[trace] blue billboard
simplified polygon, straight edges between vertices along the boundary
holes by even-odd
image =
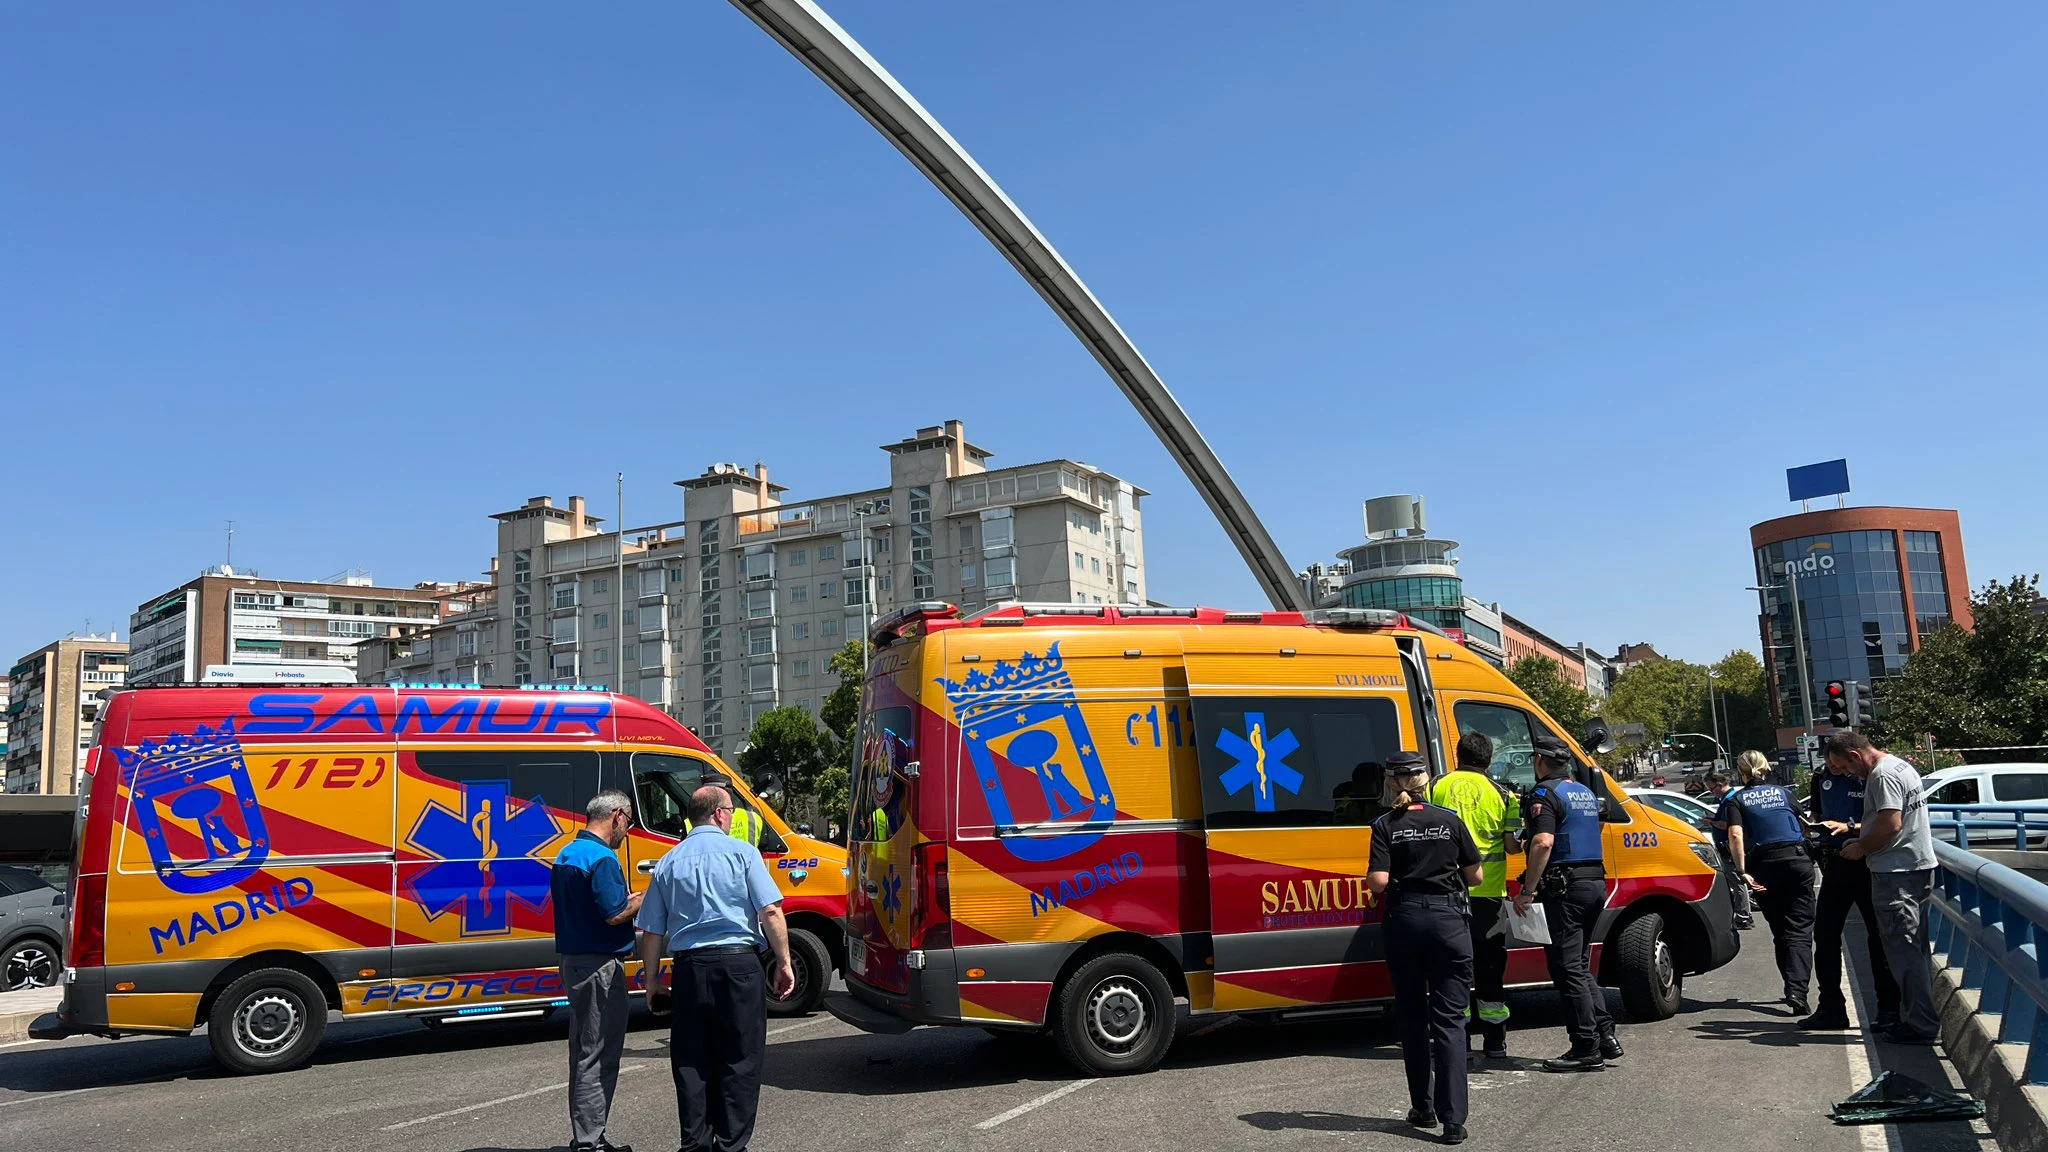
[[[1846,458],[1787,469],[1788,498],[1793,501],[1803,501],[1824,496],[1849,493],[1850,487]]]

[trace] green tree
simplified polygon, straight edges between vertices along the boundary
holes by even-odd
[[[849,750],[854,745],[863,679],[865,652],[865,641],[857,639],[849,642],[830,658],[827,668],[830,673],[838,677],[837,684],[824,700],[820,709],[820,719],[842,749]]]
[[[1877,684],[1877,710],[1883,718],[1865,725],[1875,740],[1903,746],[1929,734],[1940,747],[2034,745],[2048,742],[2048,615],[2040,611],[2039,575],[1991,582],[1971,600],[1972,630],[1949,626],[1923,636],[1920,649],[1909,658],[1903,675]]]
[[[791,706],[772,709],[758,716],[749,734],[747,745],[738,758],[738,767],[757,791],[779,787],[790,806],[816,794],[820,775],[829,765],[834,742],[804,708]]]
[[[1592,698],[1586,691],[1566,679],[1558,662],[1544,656],[1524,656],[1506,670],[1507,676],[1528,695],[1564,729],[1566,735],[1575,739],[1583,732],[1586,723],[1594,713]]]
[[[1730,757],[1748,748],[1770,753],[1776,747],[1777,733],[1772,717],[1768,682],[1764,667],[1755,654],[1745,650],[1735,650],[1712,666],[1715,689],[1719,696],[1722,729]]]
[[[1680,732],[1707,732],[1708,690],[1705,666],[1672,659],[1641,664],[1622,673],[1610,691],[1605,716],[1613,724],[1635,723],[1643,725],[1645,745],[1652,750],[1660,749],[1666,736]],[[1679,757],[1697,756],[1699,749],[1681,742],[1672,749]]]

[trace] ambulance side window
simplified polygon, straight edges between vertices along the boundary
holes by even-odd
[[[589,801],[598,791],[599,760],[596,752],[525,749],[458,751],[418,751],[414,761],[421,772],[452,783],[505,782],[511,798],[521,801],[539,800],[548,807],[581,818]]]
[[[633,760],[637,820],[642,827],[655,832],[679,838],[687,834],[687,806],[689,797],[704,781],[704,763],[689,757],[661,754],[634,753]]]
[[[1383,812],[1385,756],[1403,748],[1399,708],[1392,698],[1368,697],[1313,699],[1277,697],[1209,698],[1193,701],[1206,824],[1211,828],[1365,826]]]
[[[1494,758],[1488,776],[1520,793],[1526,793],[1535,783],[1532,722],[1528,714],[1519,708],[1474,701],[1459,701],[1454,707],[1454,717],[1459,736],[1477,730],[1490,737],[1494,746]]]

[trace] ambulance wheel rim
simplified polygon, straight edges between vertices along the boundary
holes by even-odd
[[[233,1032],[237,1047],[252,1057],[269,1058],[290,1047],[305,1028],[304,1008],[295,997],[281,991],[265,990],[246,999],[235,1014]]]
[[[1673,987],[1677,978],[1676,966],[1669,944],[1660,933],[1656,941],[1654,957],[1654,971],[1660,990],[1667,991]]]
[[[777,997],[770,993],[770,999],[782,1003],[802,996],[808,987],[808,981],[812,978],[808,960],[799,949],[790,949],[790,960],[794,980],[789,997]]]
[[[1108,979],[1097,985],[1089,998],[1086,1016],[1090,1035],[1094,1042],[1105,1051],[1122,1052],[1134,1047],[1145,1033],[1150,1017],[1144,988],[1121,976]]]

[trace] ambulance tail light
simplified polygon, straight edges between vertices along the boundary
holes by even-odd
[[[71,886],[70,899],[69,966],[73,968],[90,968],[105,967],[104,940],[107,895],[107,876],[103,874],[76,877]]]
[[[951,948],[951,936],[950,886],[947,865],[946,846],[942,843],[926,842],[916,846],[920,912],[911,943],[913,949]]]

